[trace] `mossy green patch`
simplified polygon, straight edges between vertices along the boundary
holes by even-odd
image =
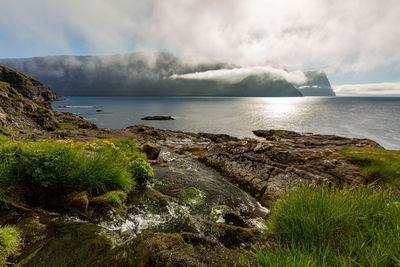
[[[190,207],[192,209],[196,209],[204,205],[204,201],[203,199],[202,192],[198,189],[194,187],[191,187],[183,189],[178,193],[178,198],[186,205]]]
[[[0,126],[0,134],[2,134],[6,136],[12,136],[16,134],[17,132],[13,130],[3,126]]]
[[[144,231],[135,239],[123,246],[114,250],[107,258],[107,256],[101,259],[103,266],[183,266],[200,266],[198,261],[195,258],[193,253],[185,242],[180,234],[175,233],[171,234],[163,233],[153,233],[149,231]]]
[[[276,132],[271,136],[280,137],[285,137],[289,135],[287,132],[282,132],[278,131]]]
[[[67,122],[65,123],[58,123],[58,127],[56,128],[54,132],[58,134],[68,132],[70,132],[74,134],[78,134],[80,132],[78,126],[75,125],[71,123]]]
[[[6,93],[10,92],[9,91],[10,84],[6,82],[0,81],[0,91],[2,91]]]
[[[239,247],[243,244],[247,244],[252,242],[260,235],[260,231],[258,229],[254,228],[247,228],[231,225],[224,224],[222,223],[218,223],[218,238],[225,246],[230,247]]]
[[[95,197],[89,201],[97,205],[105,205],[114,208],[118,211],[122,211],[126,208],[125,204],[124,204],[127,198],[127,193],[122,191],[110,191],[103,195]]]
[[[72,124],[73,123],[59,123],[58,126],[59,128],[64,129],[75,129],[79,128],[77,126]]]
[[[35,104],[36,108],[36,111],[28,113],[29,115],[33,117],[37,117],[40,118],[38,117],[48,116],[50,114],[50,110],[47,108],[37,104]]]
[[[68,209],[73,212],[78,212],[85,213],[87,210],[89,201],[86,192],[74,192],[62,198],[64,207]]]
[[[49,224],[49,232],[45,242],[38,251],[37,251],[21,262],[29,266],[102,266],[96,263],[100,257],[107,254],[112,249],[112,244],[110,240],[106,235],[102,233],[102,228],[90,223],[55,221]]]

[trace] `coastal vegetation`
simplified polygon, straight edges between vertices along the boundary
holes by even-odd
[[[400,151],[387,150],[380,148],[345,148],[340,150],[340,154],[354,162],[362,165],[363,169],[362,173],[368,178],[370,182],[378,182],[380,185],[388,187],[393,187],[400,190]]]
[[[267,130],[253,131],[257,136],[265,138],[269,141],[243,140],[226,135],[186,133],[155,129],[148,126],[134,126],[123,129],[97,129],[97,126],[71,113],[59,113],[52,110],[50,102],[58,98],[49,89],[33,78],[0,66],[0,103],[0,266],[15,264],[22,266],[236,266],[276,266],[400,266],[400,172],[400,152],[381,149],[374,141],[328,136],[303,135],[285,130]],[[149,162],[156,164],[157,178],[147,181],[154,174]],[[201,161],[219,173],[196,161],[192,153]],[[133,140],[137,140],[146,156],[138,148]],[[165,153],[157,160],[162,149],[171,150]],[[258,206],[257,201],[270,210]],[[115,135],[128,138],[114,139]]]
[[[346,187],[342,189],[336,187],[314,186],[303,186],[297,189],[286,192],[279,200],[273,203],[270,217],[267,221],[270,233],[276,237],[278,246],[277,250],[267,250],[260,248],[256,248],[257,257],[261,266],[398,266],[400,262],[400,195],[390,190],[382,190],[363,186],[355,188]]]
[[[14,202],[26,205],[43,205],[54,196],[66,195],[76,192],[83,192],[89,199],[112,191],[128,192],[132,190],[137,179],[144,179],[152,175],[152,170],[150,166],[145,160],[145,155],[139,152],[132,140],[126,139],[118,139],[96,140],[84,143],[71,140],[54,141],[50,140],[42,140],[38,142],[26,141],[13,141],[3,136],[0,140],[0,202],[3,206]],[[114,201],[119,194],[112,194],[108,197]]]

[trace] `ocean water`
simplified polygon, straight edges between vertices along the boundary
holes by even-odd
[[[79,115],[103,128],[122,128],[137,124],[143,124],[165,129],[178,130],[196,132],[223,133],[238,137],[255,137],[251,130],[264,129],[282,129],[305,133],[331,134],[349,137],[368,138],[376,141],[384,147],[390,149],[400,150],[400,97],[341,97],[263,98],[207,97],[68,97],[64,100],[52,103],[56,111],[68,111]],[[142,117],[151,115],[171,115],[176,119],[172,121],[141,121]]]

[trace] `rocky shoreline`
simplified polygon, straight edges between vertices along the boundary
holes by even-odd
[[[18,202],[0,198],[0,228],[10,225],[19,229],[22,242],[20,251],[8,258],[8,262],[23,266],[259,266],[252,248],[256,247],[270,251],[278,251],[277,237],[268,232],[266,221],[269,216],[269,208],[284,192],[304,184],[336,186],[368,184],[368,179],[362,172],[362,165],[341,155],[340,151],[345,148],[381,148],[375,141],[329,135],[301,134],[283,130],[254,130],[255,138],[241,139],[224,134],[196,133],[158,129],[149,126],[137,125],[121,129],[99,129],[93,124],[73,114],[53,112],[49,101],[57,99],[49,90],[31,77],[3,68],[0,72],[2,106],[0,110],[1,133],[9,137],[0,140],[5,144],[11,140],[25,140],[59,143],[45,140],[57,140],[66,144],[68,148],[94,146],[93,150],[81,150],[83,157],[92,158],[98,147],[109,145],[113,154],[125,148],[112,143],[117,140],[134,141],[133,150],[139,149],[148,156],[139,156],[146,166],[150,163],[155,176],[134,180],[135,186],[128,191],[109,191],[101,195],[89,196],[85,192],[55,193],[50,196],[34,196],[30,189],[23,193],[29,198]],[[27,84],[33,86],[29,92],[25,92]],[[36,198],[41,201],[28,201]]]
[[[305,183],[316,184],[360,184],[366,182],[360,173],[361,167],[348,162],[336,152],[346,146],[364,147],[380,147],[374,142],[369,140],[317,135],[301,135],[293,132],[275,131],[257,131],[257,136],[262,136],[265,140],[235,138],[227,135],[173,131],[138,125],[122,129],[85,129],[78,134],[66,131],[59,138],[83,141],[101,138],[133,138],[151,160],[155,175],[146,186],[131,193],[126,203],[127,207],[122,213],[102,202],[90,204],[87,212],[78,199],[61,202],[64,207],[70,206],[75,217],[65,216],[69,214],[13,207],[1,213],[0,225],[16,225],[23,231],[24,249],[15,260],[25,266],[43,266],[52,257],[51,262],[57,265],[63,262],[80,265],[83,261],[92,266],[161,266],[229,266],[243,260],[242,266],[257,266],[248,250],[253,244],[260,244],[264,247],[277,247],[273,237],[259,235],[265,227],[263,222],[268,214],[267,206],[285,189]],[[89,247],[96,247],[95,251],[83,252],[84,259],[75,255],[81,248],[81,242]],[[79,258],[72,261],[67,259],[72,255]],[[113,212],[101,213],[104,208]],[[86,259],[86,252],[94,255]],[[69,243],[71,237],[74,241]]]
[[[196,133],[158,129],[150,126],[137,125],[121,129],[111,129],[85,130],[81,135],[72,135],[66,134],[64,138],[76,138],[80,140],[89,140],[93,138],[127,137],[135,140],[142,146],[146,145],[161,148],[167,148],[182,154],[189,154],[208,166],[215,169],[225,176],[228,180],[251,194],[264,205],[268,206],[268,200],[278,195],[286,188],[304,183],[319,184],[362,184],[366,182],[365,177],[361,175],[361,166],[353,163],[339,155],[338,151],[345,147],[363,147],[380,148],[381,146],[372,140],[364,139],[348,138],[330,135],[301,134],[283,130],[258,130],[254,131],[257,136],[265,139],[247,138],[241,139],[222,134]]]

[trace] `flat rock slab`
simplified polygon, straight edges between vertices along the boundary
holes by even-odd
[[[171,116],[147,116],[142,118],[140,119],[142,120],[176,120]]]

